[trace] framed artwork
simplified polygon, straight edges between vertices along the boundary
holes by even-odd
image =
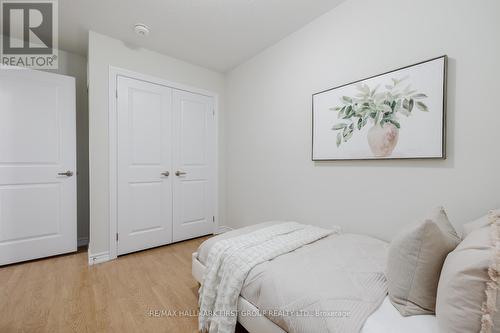
[[[312,161],[347,160],[398,159],[446,159],[446,89],[447,55],[436,58],[317,93],[313,95],[313,134]]]

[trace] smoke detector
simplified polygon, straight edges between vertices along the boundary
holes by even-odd
[[[137,35],[145,37],[149,35],[150,31],[150,29],[147,25],[138,23],[140,24],[135,24],[134,29],[134,30]]]

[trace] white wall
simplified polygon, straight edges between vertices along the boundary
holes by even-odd
[[[77,233],[80,245],[87,243],[89,235],[89,165],[88,134],[88,108],[87,79],[87,61],[85,57],[72,53],[61,50],[59,50],[59,65],[57,70],[47,70],[47,71],[75,77],[76,87],[76,107],[77,163]]]
[[[453,222],[458,225],[486,213],[489,208],[500,207],[500,155],[498,146],[500,142],[500,108],[496,101],[500,71],[500,44],[498,40],[500,4],[499,0],[376,0],[348,0],[333,10],[229,73],[227,77],[225,134],[226,152],[226,224],[235,227],[273,219],[287,219],[325,226],[340,224],[345,231],[366,233],[388,240],[403,226],[437,205],[445,205]],[[311,161],[311,94],[343,84],[444,54],[449,55],[448,120],[448,160],[442,161],[369,161],[315,163]]]
[[[90,134],[90,208],[90,229],[91,237],[89,253],[94,254],[109,251],[109,196],[108,109],[108,85],[109,65],[122,68],[211,91],[219,94],[219,124],[222,124],[224,105],[224,75],[157,53],[128,45],[120,41],[94,32],[89,32],[89,106],[90,120],[89,124]],[[224,177],[223,166],[219,168],[219,224],[223,219],[223,181]],[[220,125],[218,142],[222,142],[223,129]],[[222,149],[220,149],[219,162],[223,159]]]

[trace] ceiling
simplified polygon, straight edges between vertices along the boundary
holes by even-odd
[[[59,0],[59,47],[64,50],[84,55],[87,53],[88,29],[214,70],[224,72],[230,70],[336,6],[344,0]],[[144,23],[152,29],[150,35],[144,39],[134,34],[133,27],[137,23]]]

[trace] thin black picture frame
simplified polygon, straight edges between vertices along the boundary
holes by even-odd
[[[316,162],[343,161],[380,161],[389,160],[387,161],[396,160],[447,160],[447,85],[448,63],[448,57],[446,54],[441,56],[437,57],[392,70],[365,78],[341,85],[312,94],[312,127],[311,136],[312,134],[311,143],[311,161]],[[352,158],[314,159],[314,152],[314,97],[321,94],[367,80],[416,66],[437,60],[440,59],[444,59],[443,70],[443,98],[442,141],[441,157],[407,157],[390,158],[392,157],[384,158]]]

